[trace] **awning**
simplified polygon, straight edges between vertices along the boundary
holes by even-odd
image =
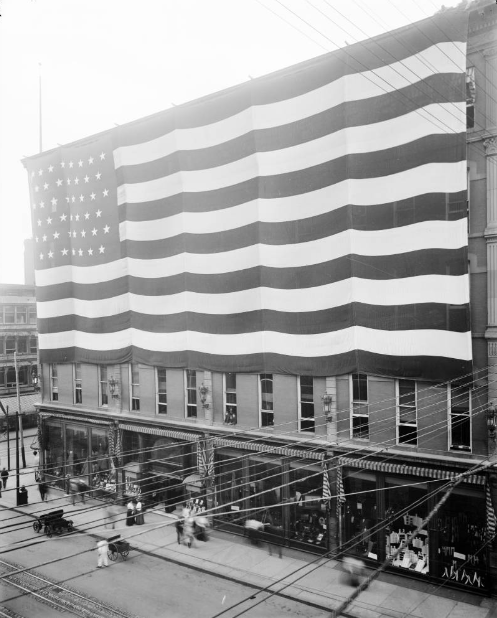
[[[191,433],[183,432],[177,430],[154,427],[140,426],[138,425],[124,424],[119,423],[119,429],[152,435],[175,438],[186,441],[197,442],[201,439],[200,435]]]
[[[52,418],[60,418],[70,422],[74,422],[89,423],[95,424],[103,426],[109,426],[113,424],[113,421],[93,419],[89,417],[82,417],[59,413],[52,412],[48,412],[40,411],[40,416],[46,419]]]
[[[243,449],[252,451],[263,452],[288,457],[296,457],[300,459],[306,459],[323,460],[325,456],[323,452],[310,451],[279,446],[275,446],[253,442],[237,441],[225,438],[214,438],[214,445],[217,447],[225,447]]]
[[[440,469],[426,468],[397,463],[372,461],[365,459],[356,459],[344,457],[340,457],[338,461],[340,466],[359,468],[393,474],[416,476],[442,480],[450,480],[456,478],[460,473]],[[463,482],[479,485],[485,485],[486,477],[478,474],[465,476]]]
[[[202,480],[199,474],[193,474],[188,476],[183,480],[183,484],[185,485],[187,490],[191,491],[198,492],[202,489]]]

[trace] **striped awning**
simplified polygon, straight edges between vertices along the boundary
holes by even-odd
[[[456,478],[460,473],[439,469],[426,468],[397,463],[381,462],[362,459],[356,459],[344,457],[340,457],[338,461],[341,466],[351,467],[383,472],[393,474],[416,476],[442,480],[450,480]],[[484,476],[475,474],[466,476],[463,480],[463,482],[479,485],[485,485],[486,480]]]
[[[46,419],[53,418],[60,418],[65,420],[69,422],[73,422],[90,423],[99,425],[104,426],[109,426],[113,424],[113,421],[95,419],[88,417],[84,417],[76,416],[65,414],[52,412],[48,412],[40,411],[40,416]]]
[[[296,449],[280,446],[274,446],[261,443],[231,440],[226,438],[214,438],[214,446],[219,447],[226,447],[238,449],[243,449],[252,451],[263,452],[288,457],[296,457],[300,459],[324,460],[324,453],[300,449]]]
[[[200,435],[191,433],[183,432],[176,430],[163,428],[144,426],[140,426],[129,424],[123,424],[119,423],[119,428],[124,430],[164,437],[169,437],[192,442],[197,442],[201,439]]]

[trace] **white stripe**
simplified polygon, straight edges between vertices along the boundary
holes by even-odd
[[[453,221],[429,221],[393,229],[373,231],[347,230],[339,234],[310,242],[297,244],[272,246],[258,244],[227,252],[211,254],[195,254],[185,253],[162,259],[138,260],[129,258],[93,267],[65,266],[36,272],[36,285],[40,287],[71,281],[84,284],[99,283],[128,275],[140,278],[166,277],[184,273],[211,274],[232,272],[259,266],[278,268],[289,268],[317,264],[352,254],[367,256],[393,255],[433,248],[456,249],[467,246],[467,219]]]
[[[469,276],[438,276],[432,275],[390,280],[369,280],[353,278],[318,287],[301,289],[276,289],[264,287],[223,294],[203,294],[186,292],[165,296],[142,296],[129,293],[108,299],[86,301],[72,298],[37,303],[37,314],[40,319],[51,318],[74,314],[91,319],[118,315],[127,311],[132,311],[148,315],[170,315],[192,310],[211,315],[226,315],[254,311],[262,309],[292,313],[319,311],[356,302],[383,306],[404,305],[418,303],[438,303],[459,305],[469,303]]]
[[[118,187],[118,204],[151,202],[184,192],[196,193],[215,190],[247,181],[251,179],[295,172],[328,162],[356,153],[374,153],[388,148],[400,146],[428,135],[460,133],[465,130],[465,105],[454,106],[455,113],[451,113],[446,109],[439,110],[435,117],[441,126],[435,124],[432,116],[423,110],[423,115],[412,113],[389,122],[351,128],[284,149],[264,152],[257,152],[244,158],[222,165],[205,169],[190,171],[183,170],[176,173],[140,183],[124,183]]]
[[[253,106],[233,116],[212,124],[192,129],[178,129],[146,143],[117,148],[114,152],[115,166],[137,165],[161,158],[179,150],[192,150],[212,147],[245,134],[253,130],[272,128],[304,119],[346,102],[367,99],[379,96],[416,83],[420,80],[439,73],[465,73],[465,43],[458,42],[447,42],[433,46],[418,54],[387,66],[342,77],[331,83],[299,96],[267,105]]]
[[[226,357],[260,353],[271,353],[312,358],[340,354],[358,349],[378,354],[404,357],[422,355],[467,360],[471,360],[471,334],[432,330],[394,331],[384,331],[355,326],[335,332],[312,335],[292,335],[267,331],[228,335],[209,334],[190,331],[175,333],[155,333],[129,329],[113,333],[90,334],[77,331],[71,331],[49,334],[39,334],[40,349],[46,350],[75,347],[102,352],[136,346],[145,350],[164,352],[192,351],[209,354],[215,353]]]

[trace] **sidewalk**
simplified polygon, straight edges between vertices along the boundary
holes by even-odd
[[[342,572],[341,563],[285,548],[281,560],[277,555],[269,556],[265,546],[257,547],[247,544],[243,538],[214,530],[208,543],[196,542],[196,546],[190,549],[176,542],[175,517],[160,511],[150,511],[145,513],[145,525],[126,527],[124,523],[125,510],[122,506],[122,517],[114,530],[105,528],[106,507],[99,500],[87,499],[85,505],[78,501],[74,507],[69,498],[59,491],[52,490],[49,503],[42,503],[34,483],[34,475],[29,473],[21,477],[21,484],[30,485],[28,506],[15,507],[15,474],[11,473],[8,485],[0,500],[0,507],[13,508],[28,515],[63,508],[66,516],[73,519],[76,528],[95,537],[109,537],[119,533],[122,538],[128,538],[131,546],[130,559],[138,552],[155,555],[169,561],[242,583],[257,589],[270,587],[270,591],[279,591],[282,596],[297,599],[328,611],[340,605],[355,589],[340,582]],[[355,618],[465,618],[495,618],[497,614],[497,601],[461,591],[438,588],[434,585],[389,574],[383,574],[347,608],[346,614]]]

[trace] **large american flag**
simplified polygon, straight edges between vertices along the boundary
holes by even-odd
[[[36,243],[36,278],[41,362],[142,363],[223,371],[334,375],[357,371],[414,378],[449,379],[472,369],[468,310],[465,123],[466,17],[463,11],[450,10],[435,17],[109,131],[26,159],[31,195],[33,233]]]

